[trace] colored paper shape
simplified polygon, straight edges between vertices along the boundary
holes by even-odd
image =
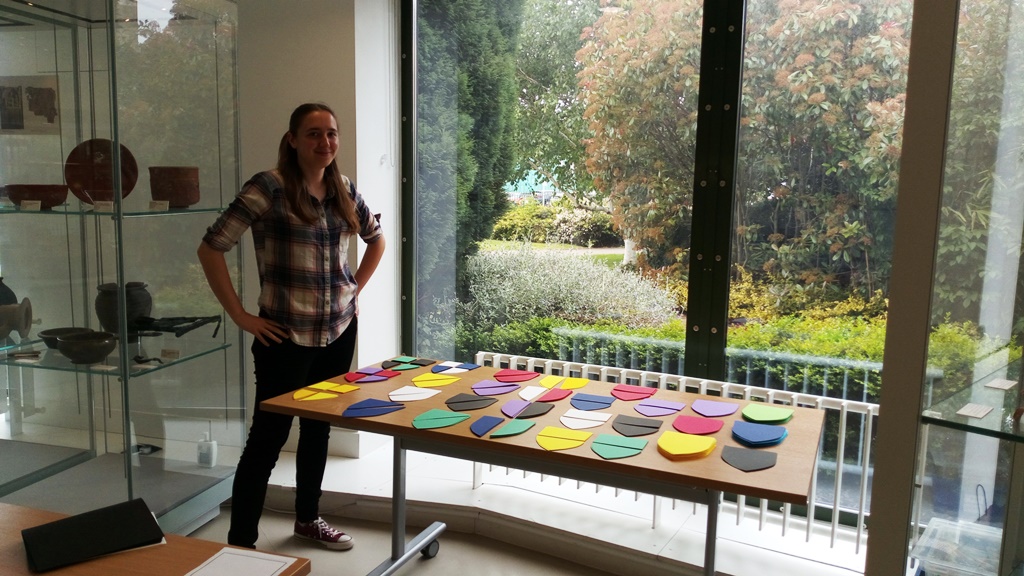
[[[689,434],[702,435],[717,433],[724,425],[724,421],[719,419],[684,415],[679,415],[673,422],[673,427],[680,432]]]
[[[693,411],[706,417],[722,417],[730,415],[738,411],[739,405],[734,403],[717,401],[705,400],[695,400],[690,407]]]
[[[592,434],[589,432],[585,432],[552,426],[547,426],[538,433],[537,438],[537,443],[542,447],[550,451],[564,450],[579,447],[589,439]]]
[[[431,371],[435,373],[440,373],[452,368],[458,367],[460,363],[456,361],[445,361],[438,363],[431,368]]]
[[[538,417],[543,415],[550,411],[553,407],[553,404],[540,402],[531,402],[515,417],[524,419]]]
[[[525,386],[519,393],[519,397],[525,400],[529,401],[533,401],[539,396],[543,394],[549,390],[541,386]]]
[[[405,405],[400,403],[380,400],[371,398],[357,402],[349,406],[342,414],[343,417],[368,417],[377,416],[403,409]]]
[[[410,363],[422,367],[428,366],[435,363],[435,360],[422,358],[418,358],[409,362]]]
[[[606,460],[625,458],[635,456],[641,453],[646,446],[648,441],[644,439],[624,437],[612,434],[601,434],[595,437],[591,445],[591,449],[597,454]]]
[[[397,402],[404,402],[425,400],[441,392],[437,390],[423,388],[416,386],[404,386],[390,392],[389,396],[390,400]]]
[[[764,450],[758,450],[729,446],[723,446],[722,459],[731,466],[745,472],[751,472],[766,469],[775,466],[777,459],[777,453]]]
[[[648,398],[654,394],[657,390],[656,388],[624,384],[617,384],[612,391],[612,395],[617,398],[626,401],[633,401]]]
[[[324,391],[331,391],[341,393],[343,393],[359,389],[359,387],[348,384],[340,384],[328,381],[324,381],[307,386],[307,388]]]
[[[349,382],[353,382],[367,376],[368,375],[360,372],[349,372],[344,375],[345,380]]]
[[[373,376],[379,376],[387,378],[392,378],[401,374],[401,372],[393,370],[381,370],[374,373]]]
[[[376,375],[365,375],[354,382],[361,383],[370,383],[384,381],[388,379],[386,376]]]
[[[417,387],[440,387],[448,385],[458,381],[460,377],[429,372],[415,376],[412,381]]]
[[[494,379],[503,382],[524,382],[540,376],[540,374],[532,371],[519,370],[513,369],[504,369],[497,371],[494,375]]]
[[[587,411],[575,409],[569,409],[560,418],[560,422],[567,428],[577,430],[597,427],[605,423],[611,416],[611,414],[597,411]]]
[[[478,437],[482,437],[504,421],[504,418],[491,415],[483,415],[471,424],[470,431]]]
[[[758,402],[754,402],[747,405],[741,413],[744,419],[751,422],[766,424],[781,424],[790,420],[794,412],[792,408],[771,405]]]
[[[636,417],[625,415],[618,415],[612,424],[613,429],[624,436],[631,437],[648,435],[657,432],[660,428],[662,421],[654,419]]]
[[[452,410],[460,411],[463,410],[475,410],[484,408],[496,402],[497,398],[485,396],[481,396],[465,393],[460,393],[446,400],[446,405]]]
[[[634,408],[639,413],[648,417],[661,417],[670,415],[680,411],[685,407],[685,403],[681,402],[675,402],[652,398],[647,398],[639,402]]]
[[[381,368],[386,369],[392,369],[398,366],[405,365],[414,360],[414,357],[405,356],[401,356],[396,358],[382,362],[381,364]]]
[[[529,406],[531,402],[520,399],[515,399],[507,402],[502,406],[501,410],[503,414],[510,418],[515,418]]]
[[[447,427],[457,424],[469,418],[470,414],[461,413],[448,410],[435,408],[427,411],[414,418],[412,422],[413,427],[420,429],[433,429]]]
[[[582,410],[600,410],[609,408],[615,400],[613,397],[603,396],[581,393],[577,393],[572,398],[570,402],[573,407]]]
[[[785,427],[776,425],[760,424],[738,420],[733,422],[732,433],[733,438],[742,444],[749,447],[761,447],[778,445],[784,440],[788,433]]]
[[[657,445],[660,453],[667,458],[674,461],[700,458],[709,455],[714,449],[716,445],[715,437],[693,435],[672,431],[665,431],[658,439]]]
[[[472,390],[479,395],[499,395],[504,394],[518,390],[520,386],[514,383],[506,383],[484,379],[472,385]]]
[[[565,379],[563,376],[549,375],[543,378],[539,381],[539,385],[544,387],[548,389],[555,388]]]
[[[538,402],[555,402],[564,399],[572,394],[571,390],[563,388],[556,388],[548,391],[542,396],[536,399]]]
[[[515,436],[523,433],[530,429],[536,423],[531,420],[525,420],[513,419],[492,433],[490,438],[497,438]]]
[[[585,386],[589,381],[589,380],[585,378],[573,377],[567,377],[561,384],[560,388],[568,390],[573,390],[581,388]]]
[[[479,365],[470,363],[462,363],[455,361],[446,361],[435,364],[431,369],[432,372],[437,373],[445,372],[452,374],[466,372],[480,367]]]
[[[402,364],[395,365],[390,367],[391,370],[396,371],[407,371],[416,369],[421,367],[417,365],[410,363],[406,363]]]
[[[321,400],[339,397],[338,394],[317,391],[306,389],[300,389],[293,394],[293,399],[303,401]]]
[[[367,367],[361,368],[356,371],[357,372],[368,375],[375,374],[381,371],[383,368],[379,368],[370,366],[371,367]]]

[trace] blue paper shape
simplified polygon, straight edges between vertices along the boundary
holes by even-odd
[[[615,397],[595,395],[582,393],[578,393],[571,397],[570,403],[574,408],[587,411],[606,409],[611,406],[615,399]]]
[[[780,444],[788,434],[786,428],[782,426],[761,424],[738,420],[733,423],[732,434],[735,439],[742,444],[749,447],[757,447],[772,446]]]
[[[349,406],[342,414],[343,417],[368,417],[377,416],[403,409],[405,405],[401,403],[381,400],[371,398],[357,402]]]
[[[484,415],[479,418],[471,424],[470,429],[472,433],[479,437],[483,437],[489,432],[504,421],[504,418],[496,416]]]

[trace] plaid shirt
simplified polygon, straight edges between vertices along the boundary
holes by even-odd
[[[326,210],[316,199],[312,199],[320,217],[314,224],[307,224],[287,209],[284,190],[272,171],[257,174],[249,180],[227,208],[207,231],[203,239],[212,248],[224,252],[234,247],[246,230],[251,228],[261,289],[258,302],[262,315],[287,327],[295,344],[306,346],[325,346],[340,336],[355,313],[356,282],[347,262],[349,240],[353,233],[343,219]],[[359,235],[367,243],[376,242],[382,234],[379,224],[349,180],[342,178],[354,200],[360,226]]]

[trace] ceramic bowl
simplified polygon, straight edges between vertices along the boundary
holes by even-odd
[[[60,327],[45,330],[38,332],[38,335],[43,341],[48,348],[54,349],[58,349],[58,337],[80,333],[92,332],[92,329],[83,327]]]
[[[102,361],[116,348],[117,338],[113,333],[100,331],[71,334],[58,337],[58,350],[74,364],[92,364]]]
[[[65,202],[68,195],[68,186],[65,184],[54,185],[46,184],[7,184],[6,188],[8,196],[13,203],[19,206],[25,201],[40,201],[42,210],[48,210]]]

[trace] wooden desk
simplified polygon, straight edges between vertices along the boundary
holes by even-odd
[[[404,409],[381,416],[366,418],[342,418],[341,413],[350,405],[369,398],[387,400],[391,391],[411,384],[414,376],[430,372],[430,367],[406,371],[387,381],[359,384],[360,389],[327,400],[301,401],[288,394],[262,402],[264,410],[328,421],[337,426],[388,435],[395,438],[392,557],[371,574],[378,576],[388,574],[430,544],[445,527],[437,522],[405,546],[405,450],[413,450],[576,479],[619,488],[706,504],[709,508],[705,552],[705,575],[713,576],[718,506],[722,491],[796,504],[807,504],[824,418],[823,410],[797,407],[786,427],[788,435],[780,445],[764,449],[777,453],[777,464],[769,469],[746,473],[732,467],[721,459],[723,446],[742,446],[731,437],[732,422],[743,419],[740,413],[748,401],[728,400],[739,405],[737,412],[724,418],[724,426],[715,436],[717,444],[710,456],[690,461],[672,461],[660,454],[656,444],[661,433],[671,430],[675,415],[659,418],[663,423],[658,433],[643,437],[649,443],[639,456],[607,461],[591,451],[590,441],[600,433],[616,434],[611,425],[618,414],[643,417],[633,409],[638,402],[618,400],[602,412],[613,414],[604,425],[586,430],[592,438],[576,449],[548,452],[536,443],[537,432],[548,426],[564,427],[558,420],[570,407],[571,397],[556,402],[548,413],[535,419],[535,425],[522,435],[496,439],[476,437],[470,430],[470,424],[485,414],[503,417],[500,408],[509,400],[518,399],[517,391],[497,396],[498,401],[484,409],[468,411],[470,418],[454,426],[436,429],[415,429],[411,420],[430,409],[448,409],[444,401],[460,393],[472,393],[471,384],[494,377],[495,368],[485,367],[459,374],[458,382],[435,389],[441,392],[429,399],[407,403]],[[690,408],[696,399],[724,400],[687,393],[659,390],[653,398],[687,403],[681,414],[695,415]],[[614,384],[592,381],[576,392],[610,397]],[[537,385],[542,375],[519,385]],[[345,384],[343,375],[330,381]]]
[[[227,545],[222,543],[168,534],[165,544],[125,551],[47,572],[54,576],[89,576],[106,575],[129,576],[182,576],[197,567]],[[7,576],[30,576],[36,574],[28,569],[26,554],[20,530],[64,518],[64,514],[8,504],[0,502],[0,574]],[[282,576],[302,576],[310,574],[310,560],[300,557]]]

